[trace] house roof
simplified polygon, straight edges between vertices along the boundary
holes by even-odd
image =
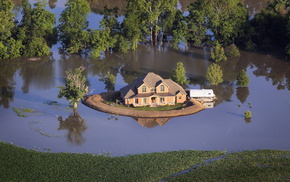
[[[134,82],[120,89],[121,93],[124,97],[125,98],[130,98],[134,97],[138,94],[139,95],[137,92],[137,88],[139,88],[142,84],[146,84],[149,87],[154,88],[162,83],[163,83],[168,86],[169,86],[169,92],[167,95],[167,96],[171,95],[173,96],[180,92],[180,93],[185,94],[186,94],[185,90],[179,85],[175,82],[170,79],[164,79],[160,76],[152,72],[148,72],[150,73],[145,74],[138,78],[133,81]]]

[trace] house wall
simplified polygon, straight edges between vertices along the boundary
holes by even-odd
[[[169,87],[166,85],[162,83],[160,84],[156,87],[156,93],[168,93],[169,91]],[[164,91],[161,91],[161,85],[165,86],[164,87]]]
[[[186,95],[178,94],[176,97],[176,103],[182,103],[186,101]]]
[[[142,84],[139,88],[138,86],[137,92],[140,93],[150,93],[151,92],[150,89],[151,91],[150,86],[149,88],[146,84]],[[146,88],[146,92],[143,92],[142,89],[144,85]]]

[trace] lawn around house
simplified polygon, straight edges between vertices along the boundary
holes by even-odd
[[[116,98],[118,97],[119,92],[109,92],[98,94],[87,96],[85,98],[82,102],[87,106],[91,108],[99,111],[118,115],[134,117],[160,118],[161,117],[175,117],[188,115],[198,113],[206,108],[199,102],[192,98],[186,102],[184,106],[178,104],[174,106],[149,107],[139,107],[133,108],[121,105],[122,104],[117,104]]]
[[[153,153],[133,155],[118,157],[112,157],[100,155],[67,153],[51,153],[34,151],[18,147],[11,144],[0,142],[0,181],[37,181],[40,179],[43,181],[85,181],[112,182],[116,181],[121,182],[133,181],[148,182],[158,181],[164,179],[167,181],[251,181],[290,181],[290,151],[264,150],[240,152],[228,154],[224,151],[198,151],[192,150],[169,152]],[[193,169],[187,173],[175,176],[171,175],[189,168]],[[206,162],[207,159],[212,159],[215,158],[212,162]]]

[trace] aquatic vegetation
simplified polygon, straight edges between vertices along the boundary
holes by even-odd
[[[21,108],[15,107],[13,107],[13,109],[17,114],[19,117],[28,117],[28,115],[23,114],[25,113],[33,115],[38,115],[43,113],[35,113],[35,110],[33,109],[28,108],[24,108],[20,107]]]
[[[20,110],[18,109],[20,108],[14,107],[13,108],[13,109],[17,114],[19,117],[27,117],[27,115],[24,115],[22,111]]]

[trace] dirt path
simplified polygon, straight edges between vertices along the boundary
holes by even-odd
[[[194,99],[190,99],[186,104],[187,106],[183,109],[179,110],[163,111],[141,111],[128,108],[128,109],[108,105],[102,102],[102,101],[106,100],[111,96],[119,93],[117,92],[113,92],[111,93],[104,93],[93,95],[88,96],[83,100],[83,104],[91,108],[99,111],[108,113],[113,114],[127,116],[141,118],[147,118],[168,117],[174,117],[188,115],[196,113],[204,109],[206,108],[199,102]]]

